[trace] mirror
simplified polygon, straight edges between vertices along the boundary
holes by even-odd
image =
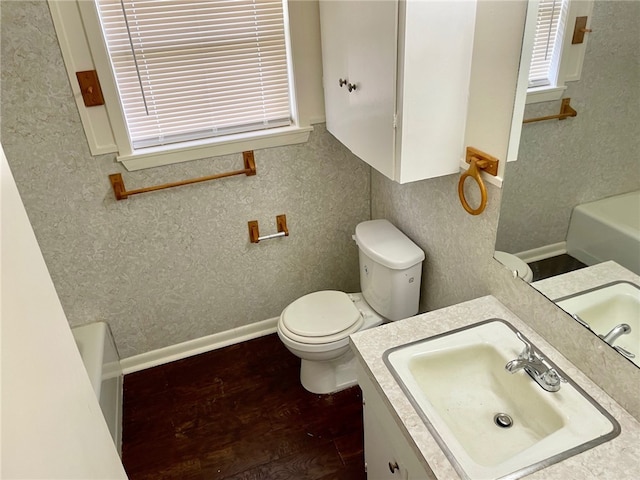
[[[564,274],[573,281],[582,269],[595,262],[594,258],[580,259],[566,254],[570,220],[575,206],[640,190],[640,48],[640,37],[634,29],[640,17],[640,2],[595,0],[590,24],[589,36],[580,80],[568,82],[563,98],[571,98],[571,105],[577,112],[577,117],[560,120],[550,120],[522,125],[517,161],[507,163],[495,251],[516,254],[530,264],[534,287],[553,300],[568,296],[567,290],[555,292],[550,280],[554,275]],[[640,266],[634,269],[633,261],[640,263],[640,224],[640,194],[628,198],[632,226],[631,231],[630,257],[632,265],[625,265],[627,274],[617,280],[626,280],[639,285]],[[524,118],[557,114],[561,103],[557,101],[526,105]],[[631,326],[631,334],[623,334],[624,338],[635,337],[636,351],[640,345],[640,311],[638,306],[629,311],[635,312],[636,324]],[[604,228],[587,224],[576,236],[583,238],[604,233]],[[603,269],[590,276],[602,285],[615,280],[603,278],[604,267],[598,266]],[[614,205],[611,209],[617,217],[627,208]],[[610,237],[602,242],[620,250]],[[510,263],[503,258],[501,263]],[[580,218],[574,215],[574,222]]]

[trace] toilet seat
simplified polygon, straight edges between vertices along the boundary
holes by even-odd
[[[309,344],[324,344],[339,341],[360,330],[364,322],[363,316],[351,299],[346,293],[337,291],[319,291],[304,296],[291,303],[282,313],[280,320],[280,328],[287,337],[298,342]]]
[[[510,270],[517,272],[517,275],[525,281],[530,283],[533,279],[533,273],[531,269],[528,264],[515,255],[506,252],[500,251],[495,251],[494,254],[495,259],[497,260]]]

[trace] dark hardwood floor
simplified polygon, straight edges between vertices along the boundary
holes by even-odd
[[[131,480],[207,480],[211,479],[240,480],[299,480],[310,479],[333,480],[364,480],[363,437],[361,391],[357,386],[333,395],[315,395],[304,390],[299,383],[299,359],[286,350],[274,333],[268,336],[125,376],[124,386],[123,441],[123,463]]]
[[[568,254],[562,254],[560,255],[537,261],[528,264],[532,270],[533,274],[533,281],[537,281],[561,274],[587,267],[588,266]]]

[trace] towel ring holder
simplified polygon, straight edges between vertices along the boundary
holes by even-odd
[[[481,177],[481,169],[492,175],[497,175],[498,159],[491,156],[471,147],[467,147],[466,161],[470,166],[467,171],[463,172],[459,180],[458,187],[458,194],[463,207],[470,215],[480,215],[485,209],[488,201],[486,187]],[[481,198],[480,205],[475,209],[470,206],[466,199],[464,192],[464,183],[468,177],[473,178],[477,184],[480,190]]]

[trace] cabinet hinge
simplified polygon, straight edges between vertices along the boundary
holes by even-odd
[[[393,117],[393,128],[396,129],[397,127],[397,114],[394,114]]]

